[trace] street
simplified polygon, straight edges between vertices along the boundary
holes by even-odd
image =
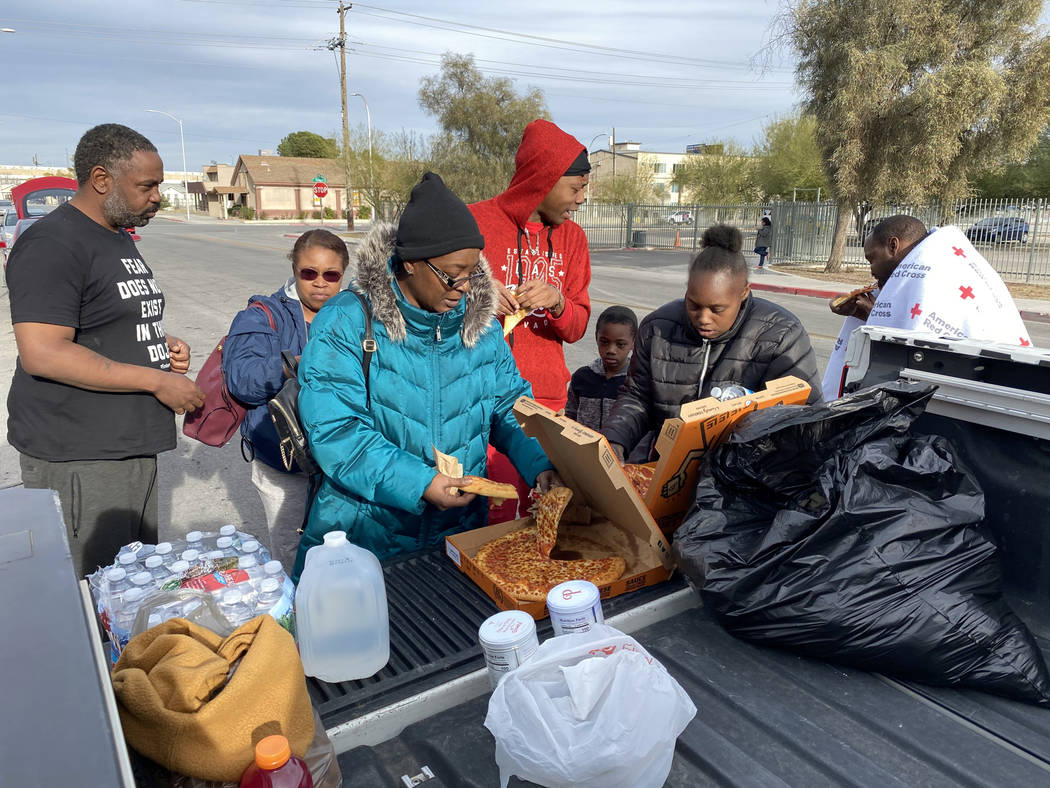
[[[139,247],[165,294],[165,330],[189,343],[193,353],[191,373],[195,375],[236,314],[254,293],[270,294],[282,286],[290,272],[288,253],[301,226],[285,224],[179,223],[161,218],[140,231]],[[214,530],[226,522],[244,524],[247,531],[264,532],[261,504],[249,480],[249,465],[241,458],[238,440],[218,450],[181,437],[176,449],[159,457],[161,535],[167,539],[194,529]],[[570,372],[596,358],[593,329],[597,316],[607,305],[622,304],[633,308],[640,318],[662,304],[683,295],[689,252],[620,250],[594,252],[590,293],[592,302],[591,326],[583,340],[565,349]],[[822,370],[841,322],[820,298],[763,293],[759,294],[796,312],[809,332]],[[0,286],[3,342],[0,346],[0,393],[5,403],[16,358],[6,287]],[[0,408],[0,489],[20,482],[17,453],[6,442],[7,406]],[[1050,324],[1029,323],[1034,345],[1050,347]],[[789,281],[787,274],[766,273],[760,281]]]

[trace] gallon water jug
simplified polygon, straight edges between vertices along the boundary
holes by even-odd
[[[295,597],[295,609],[301,659],[306,674],[332,683],[370,677],[384,667],[389,659],[389,622],[384,580],[381,566],[374,554],[347,541],[345,532],[335,531],[325,534],[323,544],[309,549]]]

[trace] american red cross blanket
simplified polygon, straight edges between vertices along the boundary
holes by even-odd
[[[1016,346],[1030,346],[1030,337],[1010,294],[999,275],[974,247],[958,227],[949,226],[932,230],[901,262],[878,294],[866,324],[914,331],[938,337],[979,339]],[[822,383],[824,399],[829,400],[839,397],[846,348],[851,332],[865,323],[855,318],[846,318],[835,344]]]

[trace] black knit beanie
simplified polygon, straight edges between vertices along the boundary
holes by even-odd
[[[484,239],[473,216],[463,202],[447,187],[439,176],[428,171],[411,191],[410,198],[401,215],[397,230],[395,252],[401,261],[414,261],[442,256],[463,249],[484,249]]]
[[[588,151],[584,148],[563,175],[566,176],[574,176],[587,174],[591,171],[591,167],[589,163]]]

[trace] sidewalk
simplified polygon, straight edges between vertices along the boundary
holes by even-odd
[[[767,268],[761,272],[751,269],[751,286],[753,290],[808,296],[825,299],[830,299],[840,294],[855,290],[857,285],[810,278],[774,268]],[[1015,303],[1023,320],[1050,323],[1050,300],[1037,299],[1015,298]]]

